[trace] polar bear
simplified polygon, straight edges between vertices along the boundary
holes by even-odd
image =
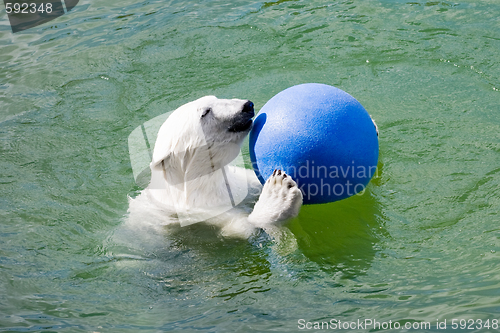
[[[130,199],[129,208],[129,224],[165,227],[176,225],[185,225],[201,221],[218,226],[223,235],[247,238],[258,230],[270,228],[298,215],[303,199],[302,194],[292,177],[277,169],[262,186],[253,171],[229,165],[238,155],[242,144],[253,126],[254,108],[252,101],[237,99],[219,99],[214,96],[205,96],[178,108],[171,114],[159,129],[150,166],[151,170],[151,182],[136,198]],[[233,196],[236,189],[249,189],[249,194],[240,205],[235,205]]]

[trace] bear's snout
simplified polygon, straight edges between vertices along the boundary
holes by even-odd
[[[242,112],[247,113],[251,113],[253,118],[254,114],[254,106],[253,102],[249,101],[247,101],[243,106]]]
[[[254,116],[254,105],[252,101],[247,101],[243,106],[241,112],[237,114],[237,115],[234,119],[233,124],[227,129],[231,132],[238,132],[249,131],[253,123],[252,119]]]

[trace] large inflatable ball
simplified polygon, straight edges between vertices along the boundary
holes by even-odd
[[[295,180],[303,193],[305,204],[327,203],[343,199],[363,191],[376,171],[379,150],[377,129],[369,114],[355,98],[340,89],[325,84],[309,83],[291,87],[277,94],[263,106],[254,122],[254,126],[250,134],[250,154],[254,169],[259,179],[263,183],[270,177],[275,169],[282,169]]]

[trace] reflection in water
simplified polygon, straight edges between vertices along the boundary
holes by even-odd
[[[119,226],[111,236],[105,246],[108,253],[117,259],[117,269],[133,272],[147,272],[147,276],[164,291],[175,292],[178,298],[191,298],[193,293],[200,293],[207,297],[221,297],[225,299],[234,297],[247,291],[257,292],[265,289],[264,285],[266,280],[271,276],[270,265],[268,258],[268,249],[273,243],[269,236],[262,232],[249,239],[222,237],[218,227],[201,222],[183,227],[177,224],[170,225],[162,231],[156,228],[147,228],[130,230]],[[242,288],[242,280],[246,286]]]
[[[378,234],[382,228],[379,217],[381,216],[380,205],[373,193],[369,189],[361,196],[356,195],[350,198],[329,204],[303,206],[299,217],[291,223],[290,228],[297,237],[299,248],[306,257],[319,264],[322,269],[329,272],[335,273],[340,271],[347,278],[354,278],[358,275],[364,273],[370,266],[376,252],[374,246],[378,241]]]

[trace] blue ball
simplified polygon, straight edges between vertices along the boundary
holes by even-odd
[[[263,106],[254,122],[254,126],[250,134],[250,155],[256,175],[263,184],[276,168],[283,170],[295,180],[304,194],[304,204],[315,204],[331,202],[343,199],[363,191],[376,171],[379,148],[376,128],[370,116],[360,103],[348,93],[329,85],[313,83],[307,83],[291,87],[277,94]]]

